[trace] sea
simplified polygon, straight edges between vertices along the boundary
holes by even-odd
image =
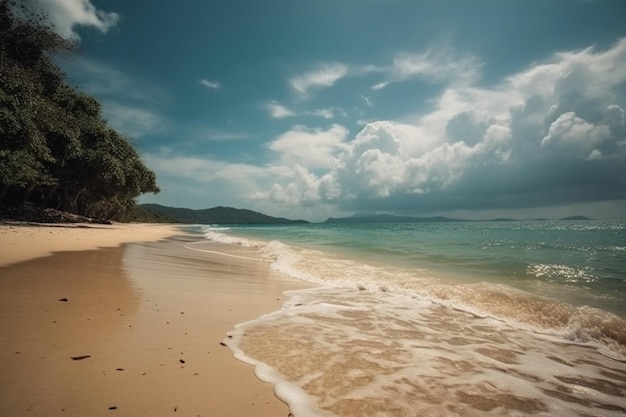
[[[275,270],[311,284],[306,289],[289,292],[282,309],[237,325],[224,341],[238,359],[254,366],[257,377],[274,385],[275,395],[288,404],[294,417],[323,416],[622,416],[626,415],[626,221],[542,221],[383,223],[332,223],[255,226],[192,226],[202,239],[227,244],[223,254],[270,263]]]

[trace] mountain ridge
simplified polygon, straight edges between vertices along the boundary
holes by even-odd
[[[252,210],[220,206],[206,209],[195,209],[172,207],[149,203],[139,205],[140,208],[161,217],[177,223],[192,224],[305,224],[310,222],[303,220],[294,220],[269,216]]]

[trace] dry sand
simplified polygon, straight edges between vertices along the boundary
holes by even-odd
[[[33,227],[0,225],[0,266],[0,292],[4,301],[0,304],[0,416],[21,416],[285,416],[289,414],[288,408],[274,396],[272,387],[257,380],[252,368],[235,360],[231,351],[220,343],[235,324],[281,308],[284,291],[307,286],[272,271],[268,264],[186,249],[185,245],[193,238],[183,236],[156,243],[136,243],[119,247],[120,243],[153,241],[180,233],[174,226],[128,225],[80,227]],[[207,249],[221,251],[227,248],[208,243]],[[32,259],[58,250],[67,251]],[[103,246],[109,248],[81,251]]]
[[[130,242],[156,241],[177,234],[177,228],[172,225],[142,224],[125,224],[103,225],[79,224],[45,224],[34,226],[26,224],[0,224],[0,266],[48,255],[53,252],[87,250],[103,247],[113,247]]]

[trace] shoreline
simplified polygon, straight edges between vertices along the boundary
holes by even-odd
[[[6,301],[0,305],[0,368],[4,370],[0,378],[0,414],[9,417],[28,415],[77,416],[123,415],[129,416],[177,415],[208,416],[213,415],[288,416],[289,408],[274,395],[273,387],[256,379],[254,368],[235,359],[231,350],[221,344],[235,325],[282,308],[283,291],[304,288],[308,285],[275,272],[265,263],[219,255],[224,248],[207,241],[208,252],[187,250],[183,245],[193,240],[173,225],[116,225],[110,226],[0,226],[0,247],[5,248],[0,258],[0,291]]]

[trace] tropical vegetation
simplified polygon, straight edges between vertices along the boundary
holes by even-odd
[[[14,207],[26,204],[44,208],[51,208],[95,218],[125,220],[135,210],[136,200],[142,193],[159,193],[154,172],[147,168],[129,139],[112,128],[103,117],[100,103],[94,98],[69,85],[57,62],[60,58],[71,59],[78,50],[76,43],[57,34],[45,15],[35,13],[22,1],[0,0],[0,207]]]

